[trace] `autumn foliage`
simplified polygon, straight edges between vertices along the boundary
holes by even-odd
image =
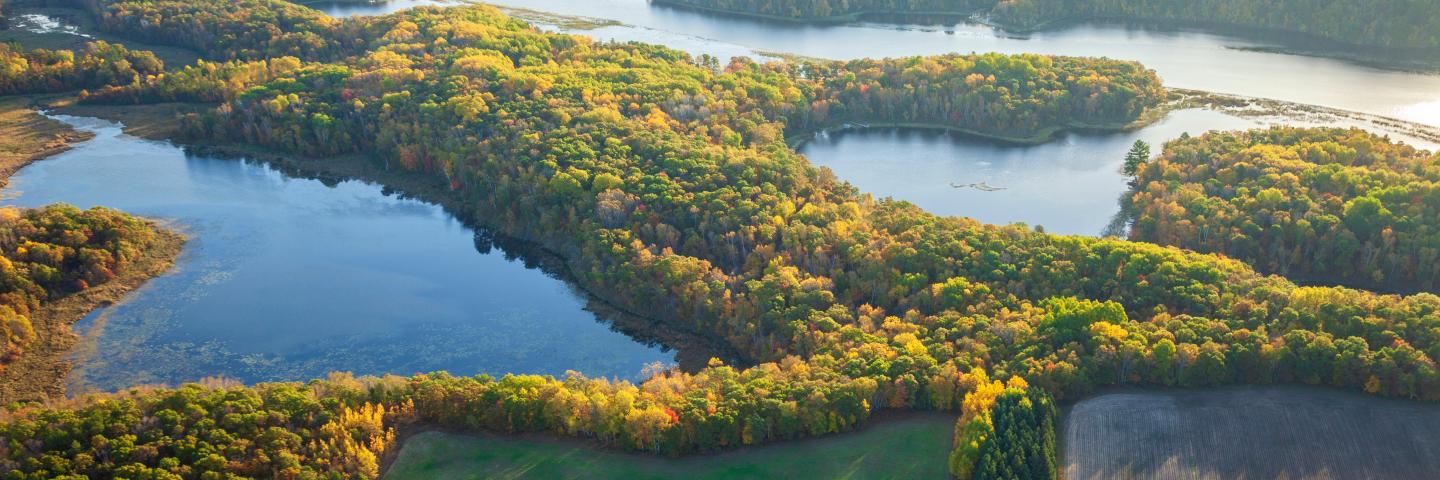
[[[165,98],[145,90],[246,78],[211,111],[184,119],[191,139],[248,144],[310,157],[361,153],[376,166],[430,179],[436,190],[504,234],[533,241],[563,257],[578,284],[614,305],[725,342],[744,357],[741,365],[712,364],[694,373],[667,371],[639,383],[527,375],[455,377],[443,373],[380,379],[333,378],[300,384],[160,389],[16,412],[0,432],[2,464],[16,478],[142,475],[206,478],[220,473],[303,478],[374,477],[373,458],[391,451],[394,432],[416,425],[491,432],[543,432],[588,438],[612,448],[668,454],[700,452],[853,430],[880,408],[961,411],[952,471],[974,478],[1053,473],[1053,401],[1082,395],[1104,385],[1324,384],[1410,398],[1440,401],[1440,297],[1384,295],[1340,288],[1299,286],[1231,259],[1145,243],[1058,235],[931,214],[905,202],[873,199],[791,150],[784,137],[836,122],[865,120],[939,122],[1001,134],[1032,133],[1070,124],[1132,120],[1161,93],[1154,75],[1131,63],[1097,59],[984,55],[821,64],[728,62],[643,44],[597,43],[582,37],[544,33],[487,7],[419,8],[385,16],[333,22],[283,10],[266,14],[260,1],[240,16],[215,0],[195,0],[188,11],[171,2],[115,2],[105,10],[148,37],[188,41],[202,32],[225,36],[214,55],[238,61],[150,82],[126,98]],[[235,32],[267,15],[295,20],[266,38]],[[191,12],[193,22],[152,19],[156,12]],[[278,55],[293,55],[302,65],[274,70]],[[295,39],[314,39],[315,48],[288,48]]]

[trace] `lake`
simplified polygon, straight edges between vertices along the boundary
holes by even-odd
[[[86,338],[76,352],[72,386],[107,390],[147,383],[174,383],[218,375],[247,382],[312,379],[333,371],[406,374],[442,370],[462,375],[506,372],[562,374],[571,368],[589,375],[634,379],[648,363],[674,361],[674,354],[633,340],[586,310],[587,298],[567,284],[492,244],[487,234],[461,222],[436,205],[398,197],[377,185],[356,181],[329,182],[286,175],[264,163],[186,154],[178,146],[124,135],[118,124],[96,119],[55,116],[97,137],[66,152],[22,169],[5,190],[6,204],[31,207],[62,201],[84,207],[101,205],[167,221],[191,237],[173,273],[156,279],[129,295],[123,303],[96,311],[75,326]]]
[[[1080,25],[1019,38],[980,25],[913,26],[872,23],[822,26],[759,20],[652,5],[642,0],[596,0],[585,2],[554,0],[492,0],[498,5],[617,21],[626,24],[577,32],[602,38],[659,43],[684,50],[726,57],[768,51],[841,58],[983,50],[1094,55],[1139,59],[1162,73],[1168,84],[1316,104],[1440,125],[1440,76],[1381,70],[1339,60],[1243,50],[1262,45],[1253,41],[1192,30],[1162,30],[1110,25]],[[991,223],[1025,222],[1057,233],[1095,235],[1104,231],[1119,208],[1117,202],[1127,185],[1118,168],[1125,152],[1137,138],[1151,143],[1156,153],[1167,139],[1219,129],[1245,129],[1280,123],[1375,127],[1349,121],[1316,121],[1298,116],[1260,119],[1204,110],[1181,110],[1152,125],[1132,132],[1068,133],[1047,144],[1026,146],[1007,145],[957,134],[890,130],[837,132],[819,137],[800,148],[814,163],[828,167],[866,192],[911,201],[938,214],[970,216]],[[385,3],[325,3],[312,5],[334,16],[383,14],[427,4],[459,5],[459,1],[399,0]],[[1435,148],[1435,142],[1397,134],[1397,138],[1423,148]],[[1005,189],[994,191],[951,187],[978,182]]]
[[[1266,98],[1352,110],[1440,126],[1440,75],[1381,69],[1344,60],[1275,52],[1276,47],[1305,47],[1310,41],[1221,34],[1205,30],[1104,23],[1084,23],[1027,35],[1013,35],[987,26],[956,22],[948,25],[908,25],[870,22],[840,25],[813,25],[745,18],[649,4],[648,0],[486,0],[489,4],[616,21],[625,25],[575,31],[601,39],[657,43],[698,54],[707,53],[723,58],[769,52],[838,59],[980,52],[1033,53],[1105,57],[1140,61],[1160,74],[1168,86]],[[336,16],[381,14],[424,4],[455,5],[462,3],[403,0],[379,4],[330,4],[314,6]]]
[[[1132,132],[1092,134],[1071,132],[1042,145],[1013,145],[950,132],[901,129],[844,130],[821,135],[798,148],[814,163],[829,168],[867,193],[907,200],[937,214],[967,216],[992,224],[1023,223],[1042,226],[1051,233],[1099,235],[1118,211],[1118,201],[1129,185],[1121,172],[1122,159],[1135,140],[1142,139],[1157,146],[1186,132],[1198,133],[1211,128],[1237,129],[1258,126],[1258,122],[1207,110],[1177,111],[1157,124]],[[977,182],[999,190],[966,187]]]
[[[1342,60],[1254,50],[1277,46],[1272,42],[1189,29],[1162,29],[1113,24],[1082,24],[1025,36],[1013,36],[986,26],[960,23],[938,27],[867,22],[842,25],[818,25],[771,21],[652,5],[644,0],[488,0],[498,6],[616,21],[624,25],[573,31],[601,39],[657,43],[694,53],[727,57],[771,52],[838,59],[983,51],[1099,56],[1137,60],[1158,71],[1169,86],[1296,102],[1401,119],[1440,127],[1440,75],[1385,70]],[[938,214],[970,216],[989,223],[1039,225],[1054,233],[1097,235],[1104,232],[1118,210],[1118,200],[1128,186],[1119,169],[1125,153],[1137,138],[1147,141],[1157,155],[1164,142],[1185,133],[1255,128],[1280,123],[1307,126],[1360,126],[1423,148],[1436,148],[1434,141],[1377,129],[1375,124],[1332,118],[1317,121],[1301,114],[1261,118],[1197,109],[1175,111],[1157,123],[1131,132],[1071,132],[1043,145],[1010,145],[959,134],[890,129],[832,132],[805,143],[800,151],[866,192],[907,200]],[[316,5],[331,16],[382,14],[425,4],[428,0],[404,0],[390,3]],[[951,187],[979,182],[1004,189],[992,191]],[[460,5],[456,2],[432,2],[437,5]]]
[[[1119,210],[1119,200],[1129,187],[1121,171],[1124,156],[1136,140],[1145,140],[1157,155],[1165,142],[1186,133],[1197,135],[1213,129],[1232,130],[1255,128],[1274,124],[1317,125],[1314,121],[1301,118],[1243,117],[1206,109],[1186,109],[1173,112],[1160,121],[1134,131],[1097,133],[1087,132],[1066,132],[1053,141],[1037,145],[1016,145],[977,138],[969,135],[939,131],[876,128],[827,132],[803,143],[798,149],[814,163],[832,169],[837,176],[876,196],[907,200],[940,215],[968,216],[991,224],[1027,223],[1053,233],[1100,236]],[[1396,139],[1425,148],[1435,148],[1435,143],[1386,131]],[[1363,126],[1358,122],[1332,120],[1334,126]]]

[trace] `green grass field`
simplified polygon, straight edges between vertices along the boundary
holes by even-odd
[[[686,480],[726,479],[947,479],[946,460],[952,442],[953,416],[932,414],[878,420],[862,431],[814,439],[748,448],[717,454],[669,458],[632,454],[598,449],[580,442],[539,437],[513,438],[489,435],[465,435],[434,432],[421,433],[409,439],[385,478],[389,480],[431,479],[595,479],[637,480],[682,478]]]

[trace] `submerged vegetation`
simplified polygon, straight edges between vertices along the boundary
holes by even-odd
[[[0,208],[0,346],[3,350],[0,360],[0,402],[42,399],[64,374],[54,368],[69,339],[68,326],[102,303],[112,301],[126,290],[165,270],[178,251],[180,237],[146,221],[115,211],[99,207],[82,211],[66,204],[34,209]]]
[[[989,21],[1008,29],[1032,30],[1063,21],[1103,18],[1170,21],[1230,26],[1300,33],[1341,43],[1372,47],[1407,49],[1440,49],[1440,4],[1403,0],[1349,0],[1327,1],[1301,0],[1267,1],[1261,0],[1157,0],[1144,2],[1123,0],[650,0],[655,3],[678,5],[782,19],[844,21],[868,14],[938,14],[967,16],[980,13]]]
[[[142,250],[151,246],[156,237],[153,227],[140,220],[115,211],[100,208],[83,211],[67,206],[52,206],[41,209],[0,209],[0,306],[0,335],[4,349],[0,362],[0,368],[13,362],[23,354],[25,346],[37,336],[29,318],[32,314],[54,300],[108,282],[142,255]]]
[[[1275,127],[1267,130],[1211,134],[1170,142],[1159,159],[1139,165],[1125,211],[1131,212],[1131,239],[1224,254],[1247,262],[1261,270],[1321,283],[1334,283],[1400,291],[1436,291],[1440,281],[1440,183],[1440,156],[1358,130]]]
[[[931,214],[905,202],[873,199],[809,163],[786,144],[785,136],[849,120],[936,123],[1001,136],[1029,136],[1070,126],[1129,123],[1162,100],[1155,74],[1131,62],[1032,55],[979,55],[810,63],[728,62],[642,44],[595,43],[587,38],[541,32],[490,7],[422,8],[380,17],[335,20],[291,3],[262,0],[118,1],[88,3],[110,32],[198,48],[217,61],[96,90],[86,102],[206,101],[219,106],[182,119],[190,141],[245,144],[335,162],[365,161],[432,180],[435,190],[505,234],[532,240],[560,255],[581,286],[622,308],[726,342],[754,365],[711,364],[696,372],[665,371],[639,383],[529,375],[454,377],[444,373],[242,386],[214,384],[130,391],[15,409],[0,427],[0,467],[11,478],[100,477],[210,478],[228,475],[291,478],[375,478],[399,435],[416,425],[497,433],[538,432],[589,438],[607,447],[675,455],[855,430],[879,409],[959,411],[951,471],[962,478],[1055,477],[1054,399],[1074,398],[1101,385],[1325,384],[1406,398],[1440,400],[1440,297],[1383,295],[1345,288],[1301,287],[1232,259],[1143,243],[1046,234],[1021,225],[997,226]]]

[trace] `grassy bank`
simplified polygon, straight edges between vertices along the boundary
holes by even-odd
[[[68,125],[45,117],[34,110],[31,97],[2,97],[0,101],[0,187],[8,184],[8,177],[30,163],[59,153],[69,149],[71,144],[89,139],[92,135],[71,129]]]
[[[513,437],[464,435],[435,432],[418,433],[407,442],[385,478],[395,480],[439,478],[460,479],[566,479],[570,478],[632,480],[685,478],[690,480],[774,478],[785,479],[947,479],[946,464],[954,422],[954,417],[940,414],[908,414],[887,419],[879,418],[861,431],[819,438],[737,450],[719,454],[669,458],[628,454],[596,449],[583,442],[536,436]]]
[[[183,247],[186,237],[159,224],[152,224],[158,235],[157,241],[134,265],[125,269],[113,280],[74,294],[45,303],[29,320],[37,336],[18,360],[0,371],[0,405],[21,401],[36,401],[63,396],[64,380],[71,368],[65,357],[79,340],[69,327],[95,309],[116,302],[148,280],[169,270]],[[30,163],[68,150],[72,143],[87,140],[92,134],[73,130],[68,125],[42,116],[33,109],[33,103],[45,99],[38,97],[0,97],[0,186],[8,181],[8,177]]]
[[[53,113],[76,116],[95,117],[124,124],[123,130],[126,134],[153,140],[166,140],[178,136],[179,118],[185,114],[204,111],[214,107],[215,105],[191,103],[167,103],[132,105],[101,105],[77,104],[72,96],[46,102]]]
[[[21,28],[0,29],[0,43],[16,43],[27,49],[43,48],[53,50],[78,50],[88,43],[97,40],[123,45],[132,50],[144,50],[151,51],[164,62],[166,67],[172,69],[195,63],[199,57],[198,53],[184,48],[140,42],[112,35],[99,31],[93,18],[84,10],[66,7],[48,7],[19,6],[9,8],[6,13],[11,17],[29,14],[43,15],[59,21],[63,24],[76,27],[76,32],[84,34],[83,36],[61,31],[39,33]]]

